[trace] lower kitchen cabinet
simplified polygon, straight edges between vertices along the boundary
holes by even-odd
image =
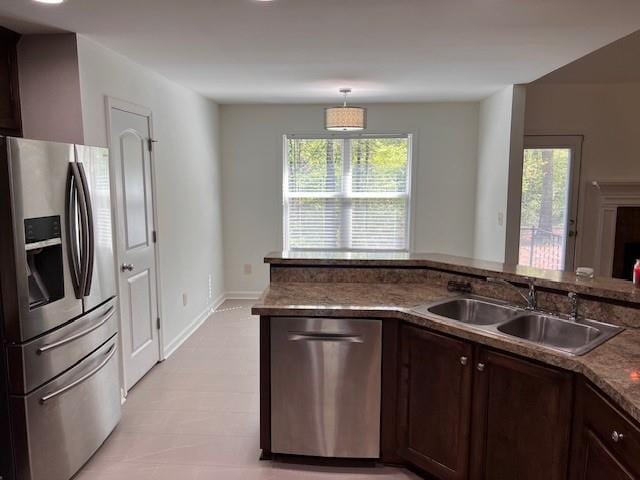
[[[479,349],[475,367],[472,422],[471,479],[561,480],[567,478],[570,448],[572,397],[572,374],[516,357],[486,349]]]
[[[468,456],[472,384],[472,358],[473,348],[470,343],[409,326],[403,326],[401,338],[401,364],[399,398],[399,437],[400,455],[407,461],[442,480],[466,478],[468,469]]]
[[[479,347],[471,343],[410,326],[403,326],[401,337],[401,367],[398,399],[399,413],[398,428],[400,455],[404,460],[439,479],[528,480],[558,480],[567,478],[570,448],[573,381],[571,374],[510,355]]]
[[[573,437],[574,443],[572,457],[571,480],[628,480],[640,478],[640,428],[627,418],[603,396],[585,381],[580,380],[576,390]]]

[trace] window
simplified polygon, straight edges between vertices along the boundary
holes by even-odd
[[[407,251],[409,246],[410,176],[411,171],[410,136],[299,137],[291,135],[285,138],[285,148],[283,190],[284,220],[284,249],[367,250]]]

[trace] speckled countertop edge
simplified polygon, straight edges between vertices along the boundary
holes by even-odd
[[[522,281],[525,277],[534,278],[538,287],[567,291],[573,291],[581,294],[640,304],[640,289],[634,287],[630,281],[601,277],[586,279],[578,277],[573,273],[547,270],[524,266],[514,266],[501,263],[434,253],[404,253],[330,252],[317,251],[289,252],[273,252],[264,257],[264,262],[276,266],[341,267],[346,266],[359,267],[428,268],[471,275],[486,276],[497,275],[512,281]]]
[[[413,311],[413,307],[457,295],[442,288],[422,285],[320,284],[284,284],[271,284],[251,310],[254,315],[277,316],[300,315],[322,317],[356,317],[393,318],[490,347],[509,352],[553,366],[581,374],[597,386],[634,420],[640,423],[640,329],[627,329],[583,356],[574,356],[550,350],[516,338],[507,338],[460,323],[436,317],[423,315]]]

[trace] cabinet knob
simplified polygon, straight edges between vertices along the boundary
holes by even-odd
[[[483,363],[478,363],[477,366],[477,370],[481,372],[484,371],[485,367],[485,364]]]
[[[614,430],[611,435],[611,439],[616,443],[621,441],[624,439],[624,435]]]
[[[460,362],[463,366],[467,365],[468,361],[468,357],[464,356],[461,356],[460,358]]]

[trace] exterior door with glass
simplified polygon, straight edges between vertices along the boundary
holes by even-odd
[[[582,136],[537,136],[525,136],[524,145],[519,242],[519,264],[545,269],[570,271],[574,269],[576,245],[576,238],[578,234],[578,201],[580,181],[580,164]]]

